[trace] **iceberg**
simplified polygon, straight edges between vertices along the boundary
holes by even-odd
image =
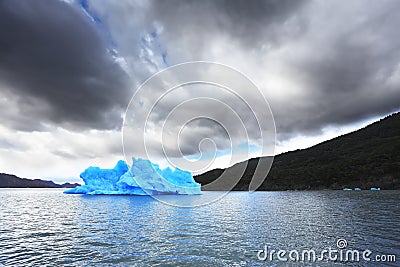
[[[159,165],[155,164],[148,160],[132,158],[133,162],[131,167],[124,161],[120,160],[113,169],[102,169],[98,167],[90,167],[80,174],[80,176],[85,184],[65,191],[63,192],[67,194],[88,194],[92,195],[103,194],[110,195],[114,194],[119,195],[138,195],[181,194],[189,195],[201,193],[201,185],[195,182],[191,173],[177,168],[173,170],[168,167],[164,169],[160,169]]]

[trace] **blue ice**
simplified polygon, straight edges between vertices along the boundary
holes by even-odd
[[[161,169],[158,164],[155,164],[148,160],[132,158],[133,163],[130,168],[124,161],[120,160],[113,169],[102,169],[98,167],[88,167],[80,176],[86,184],[64,191],[67,194],[105,194],[109,195],[114,194],[145,195],[170,194],[201,194],[201,185],[195,182],[191,173],[177,168],[173,170],[169,168]]]

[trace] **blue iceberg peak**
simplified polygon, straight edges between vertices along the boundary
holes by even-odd
[[[201,190],[201,185],[195,182],[191,173],[177,168],[173,170],[169,168],[161,169],[158,164],[155,164],[148,160],[132,158],[134,162],[130,168],[124,161],[120,160],[113,169],[102,169],[98,167],[88,167],[80,176],[83,180],[85,184],[65,191],[64,193],[71,194],[126,194],[141,195],[164,194],[200,194]]]

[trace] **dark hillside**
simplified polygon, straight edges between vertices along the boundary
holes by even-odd
[[[0,188],[72,188],[77,186],[80,184],[73,184],[67,183],[61,184],[57,184],[51,181],[47,181],[38,179],[32,180],[33,179],[20,178],[14,175],[4,174],[5,173],[0,173]]]
[[[302,190],[325,189],[341,189],[345,187],[369,189],[371,187],[380,187],[384,189],[400,189],[400,113],[396,113],[357,131],[330,140],[307,149],[293,151],[281,154],[275,157],[270,173],[264,182],[258,190]],[[247,190],[254,169],[259,159],[250,159],[246,172],[234,190]],[[194,178],[203,185],[208,184],[220,175],[225,170],[212,170]],[[209,190],[226,190],[222,184]],[[234,170],[235,165],[227,169]]]

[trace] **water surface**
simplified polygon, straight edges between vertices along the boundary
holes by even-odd
[[[59,189],[0,189],[0,265],[11,266],[229,266],[288,266],[280,261],[264,262],[257,259],[257,251],[266,246],[275,249],[311,249],[320,250],[335,246],[338,238],[346,238],[349,248],[363,250],[368,249],[377,254],[396,254],[398,263],[400,259],[400,191],[321,191],[299,192],[232,192],[219,201],[210,205],[194,208],[179,208],[166,205],[148,196],[96,196],[66,195]],[[210,194],[221,194],[217,192],[207,192],[199,196],[164,196],[184,205],[200,203]],[[366,263],[318,262],[314,266],[360,266]],[[386,263],[387,266],[399,266],[394,263]],[[299,263],[292,266],[304,265]]]

